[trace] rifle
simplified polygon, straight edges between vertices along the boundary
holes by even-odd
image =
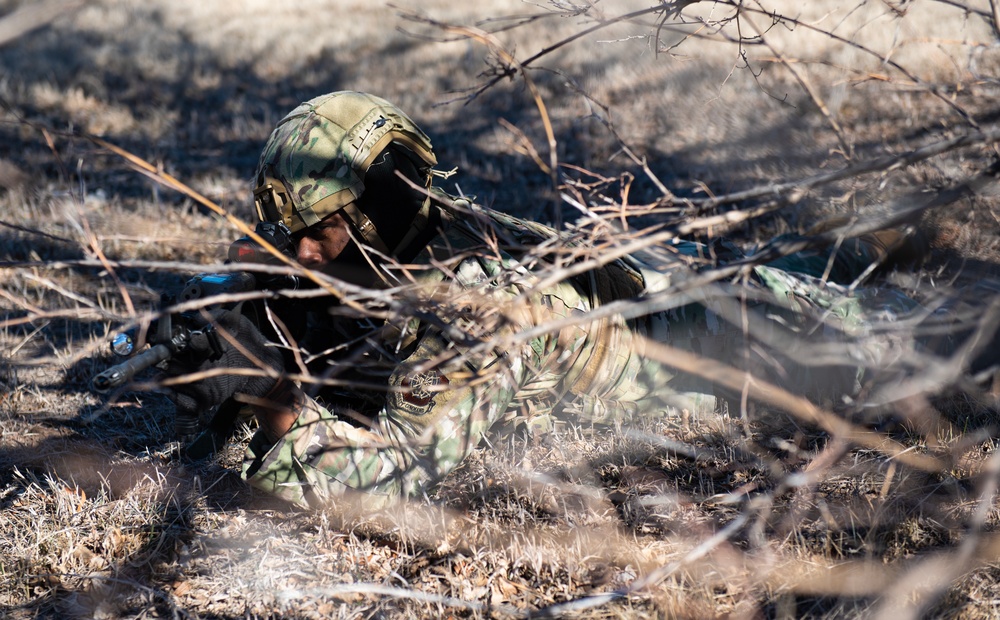
[[[110,347],[116,355],[129,358],[93,376],[92,383],[96,391],[104,393],[126,384],[138,373],[167,361],[187,348],[192,337],[200,333],[206,336],[211,347],[218,355],[222,352],[219,336],[211,326],[192,330],[191,313],[173,315],[165,311],[163,316],[149,325],[148,329],[135,329],[117,334],[110,340]],[[251,270],[225,273],[201,273],[189,279],[177,296],[161,295],[161,310],[165,310],[179,303],[210,299],[218,296],[262,290],[278,291],[299,289],[300,281],[296,275],[255,274]],[[185,450],[189,457],[199,459],[211,455],[228,440],[234,431],[241,404],[230,398],[217,409],[209,425]],[[228,250],[228,263],[272,264],[278,261],[251,237],[245,236],[233,241]],[[283,223],[259,222],[255,233],[288,258],[295,258],[295,246],[289,229]],[[187,416],[178,419],[177,430],[182,437],[196,434],[200,425],[197,416]],[[246,304],[240,308],[259,328],[264,327],[253,304]],[[235,304],[206,304],[207,309],[233,309]],[[147,343],[149,348],[137,354]]]

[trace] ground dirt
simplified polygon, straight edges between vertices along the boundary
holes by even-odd
[[[985,324],[995,319],[1000,237],[1000,203],[990,182],[941,200],[997,163],[1000,48],[992,1],[760,1],[735,20],[730,3],[621,1],[427,1],[99,0],[66,2],[31,29],[11,17],[40,1],[0,0],[0,196],[0,616],[7,618],[382,618],[471,617],[696,618],[999,618],[997,387],[990,374],[946,376],[914,362],[926,382],[888,404],[819,403],[831,418],[814,419],[736,398],[728,411],[672,414],[602,426],[555,419],[549,429],[502,428],[429,495],[379,513],[364,512],[349,502],[320,510],[300,510],[250,489],[238,475],[248,427],[213,461],[193,463],[177,456],[171,402],[150,383],[107,396],[93,391],[90,377],[112,364],[108,336],[198,272],[220,262],[238,229],[198,201],[151,178],[170,174],[242,222],[253,223],[250,183],[261,147],[275,124],[300,100],[347,88],[380,94],[406,110],[433,139],[442,170],[457,169],[441,186],[499,210],[561,226],[595,214],[613,219],[622,240],[646,226],[670,227],[701,242],[727,237],[746,249],[783,233],[804,233],[828,218],[858,225],[939,199],[943,204],[906,220],[921,258],[877,274],[877,282],[949,312],[948,300],[972,289]],[[90,137],[101,137],[151,166],[146,174]],[[966,135],[966,143],[907,161],[903,155]],[[817,185],[803,180],[873,163],[869,170]],[[833,418],[853,423],[850,432],[831,431]]]

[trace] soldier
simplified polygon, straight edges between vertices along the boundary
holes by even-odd
[[[358,92],[335,92],[301,104],[278,124],[260,156],[254,192],[259,220],[287,225],[296,243],[299,264],[374,291],[359,317],[346,311],[360,304],[346,299],[304,308],[302,302],[274,308],[274,342],[238,312],[215,312],[212,320],[227,334],[222,357],[210,361],[197,350],[170,363],[169,375],[209,371],[208,378],[177,386],[172,396],[180,411],[191,413],[215,407],[234,395],[251,404],[260,426],[249,445],[243,472],[250,484],[298,504],[316,506],[357,490],[370,506],[419,494],[459,464],[497,420],[517,414],[564,410],[596,421],[682,409],[714,409],[719,393],[711,384],[644,358],[645,337],[761,372],[818,397],[835,399],[856,391],[867,367],[882,365],[895,348],[863,338],[872,318],[909,312],[916,304],[894,291],[846,288],[866,267],[887,257],[899,238],[891,232],[846,242],[835,252],[804,253],[754,267],[743,285],[721,283],[685,291],[682,282],[704,272],[721,249],[679,239],[619,257],[591,253],[583,232],[565,233],[454,199],[433,187],[435,156],[429,139],[403,112],[383,99]],[[825,344],[846,343],[856,362],[814,366],[781,352],[790,339]],[[317,383],[290,381],[288,373],[317,377]],[[741,256],[730,246],[729,259]]]

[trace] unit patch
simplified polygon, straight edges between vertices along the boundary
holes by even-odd
[[[424,415],[432,409],[435,403],[435,396],[442,391],[443,387],[449,384],[448,378],[438,371],[420,372],[407,375],[395,374],[390,378],[390,384],[393,389],[389,395],[389,402],[391,406],[410,415]]]

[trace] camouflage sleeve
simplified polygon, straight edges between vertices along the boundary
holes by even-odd
[[[369,426],[357,426],[311,399],[305,399],[297,420],[287,434],[272,447],[260,433],[251,441],[244,466],[244,476],[256,487],[302,505],[318,505],[356,492],[363,493],[362,502],[372,508],[402,496],[418,495],[458,465],[479,442],[485,431],[503,415],[542,362],[541,357],[554,349],[546,335],[507,350],[501,343],[524,324],[506,318],[475,345],[457,343],[439,328],[426,328],[411,353],[394,367],[383,407]],[[468,300],[478,284],[490,278],[488,266],[474,260],[462,266],[456,280]],[[490,288],[478,305],[500,307],[517,298],[523,289],[511,286]]]
[[[442,367],[421,368],[442,348],[443,338],[439,333],[426,335],[411,359],[392,376],[385,405],[370,427],[354,425],[307,397],[293,428],[274,446],[268,446],[263,436],[256,436],[250,445],[244,472],[250,484],[301,505],[318,505],[354,491],[367,493],[366,504],[374,507],[401,495],[415,495],[450,471],[473,449],[489,426],[504,412],[519,387],[523,366],[492,356],[476,366],[463,359]]]

